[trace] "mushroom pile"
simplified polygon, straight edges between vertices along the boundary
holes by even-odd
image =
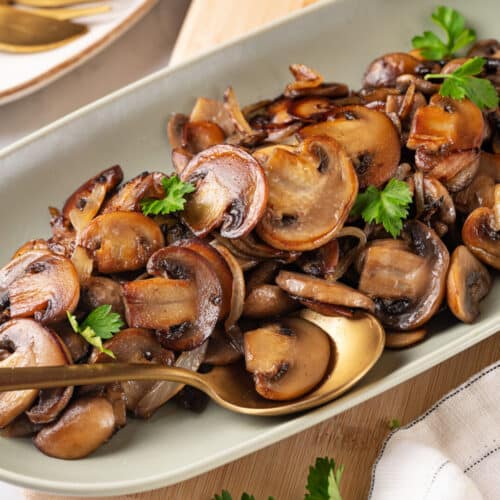
[[[52,236],[26,242],[0,271],[0,367],[10,367],[123,362],[161,364],[195,370],[210,370],[213,366],[240,363],[253,379],[256,392],[263,398],[281,401],[300,397],[315,388],[326,375],[332,347],[328,333],[297,314],[304,307],[322,315],[351,317],[361,310],[374,315],[386,328],[388,348],[407,347],[425,339],[428,320],[446,308],[461,321],[471,323],[480,315],[479,304],[492,288],[492,269],[500,269],[500,109],[480,110],[470,99],[455,100],[439,94],[440,84],[424,80],[425,74],[451,72],[466,60],[428,61],[415,52],[385,54],[369,65],[359,92],[339,83],[325,82],[319,73],[301,64],[290,66],[294,79],[278,97],[241,107],[232,88],[227,88],[222,101],[199,97],[189,115],[174,114],[166,127],[177,181],[190,187],[180,208],[168,213],[149,213],[144,210],[144,200],[161,202],[166,196],[167,173],[145,172],[123,184],[122,169],[116,165],[95,175],[70,195],[61,210],[50,208]],[[127,423],[127,417],[148,418],[170,399],[199,412],[208,402],[199,391],[172,382],[128,382],[115,384],[0,393],[0,427],[4,436],[32,436],[36,447],[49,456],[66,459],[82,458],[94,451]],[[397,238],[381,224],[365,221],[352,210],[358,196],[370,188],[382,190],[393,178],[405,183],[413,197]],[[123,319],[124,328],[105,339],[102,350],[93,346],[68,323],[68,313],[80,321],[97,308],[104,305]],[[477,43],[469,53],[486,57],[485,75],[498,87],[499,50],[491,52],[492,41]]]

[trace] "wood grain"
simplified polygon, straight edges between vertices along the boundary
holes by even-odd
[[[411,380],[357,407],[297,435],[234,462],[192,479],[164,489],[133,495],[117,497],[124,500],[209,500],[224,488],[232,492],[235,499],[244,491],[252,492],[258,500],[273,495],[278,500],[302,500],[308,467],[317,456],[332,456],[346,467],[342,484],[343,500],[358,500],[366,498],[370,482],[371,468],[383,442],[389,433],[388,422],[395,417],[404,424],[414,419],[445,394],[481,369],[499,359],[499,334],[475,346]],[[312,2],[307,0],[193,0],[172,57],[172,62],[178,62],[282,16]],[[61,500],[62,497],[26,491],[26,498],[30,500]]]

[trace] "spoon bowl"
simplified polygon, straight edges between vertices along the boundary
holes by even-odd
[[[203,374],[180,368],[149,364],[112,363],[45,367],[0,368],[0,391],[49,388],[133,380],[166,380],[194,386],[204,392],[221,406],[234,412],[262,416],[273,416],[290,414],[316,407],[332,400],[344,393],[364,376],[380,357],[384,347],[385,336],[383,327],[374,317],[366,313],[360,313],[351,318],[325,316],[309,310],[304,310],[299,313],[301,317],[315,324],[328,333],[332,342],[332,352],[327,373],[321,383],[312,391],[299,398],[289,401],[273,401],[262,398],[255,390],[252,378],[242,364],[214,367],[210,372]]]

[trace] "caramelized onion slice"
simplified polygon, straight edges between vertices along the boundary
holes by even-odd
[[[80,235],[79,244],[90,252],[98,271],[104,274],[138,270],[144,267],[152,254],[164,245],[164,238],[159,226],[149,218],[139,213],[133,212],[112,212],[95,217]]]
[[[30,262],[22,276],[15,280],[8,288],[8,293],[10,305],[10,314],[12,318],[27,317],[32,317],[43,323],[50,323],[59,321],[65,318],[67,311],[73,312],[78,303],[80,292],[79,278],[71,261],[63,256],[47,253]]]
[[[0,350],[4,349],[10,354],[0,361],[0,368],[10,368],[32,366],[51,366],[64,365],[68,363],[67,355],[55,333],[30,319],[16,319],[3,324],[0,328]],[[0,428],[5,427],[19,415],[30,408],[39,394],[39,390],[26,390],[0,393]]]
[[[312,250],[319,247],[334,237],[346,220],[357,194],[358,186],[357,178],[351,162],[337,142],[329,137],[311,137],[306,139],[296,148],[278,145],[262,149],[255,153],[256,158],[261,162],[268,178],[269,186],[269,200],[267,208],[262,219],[257,227],[257,233],[268,244],[278,249],[292,251]]]
[[[185,182],[191,182],[196,185],[196,191],[189,197],[182,215],[185,222],[196,236],[204,236],[220,225],[220,235],[229,238],[237,238],[248,234],[256,225],[261,217],[266,205],[268,192],[265,176],[258,162],[249,154],[240,148],[228,145],[216,145],[196,155],[183,170],[181,174],[181,180]]]
[[[328,335],[321,329],[308,321],[298,318],[285,318],[276,323],[245,333],[245,353],[246,369],[253,374],[256,391],[264,398],[274,400],[289,400],[299,397],[313,389],[322,379],[326,373],[330,357],[331,344]]]
[[[336,140],[342,145],[353,164],[359,180],[360,189],[372,185],[379,187],[393,177],[399,164],[401,145],[398,133],[392,122],[385,113],[358,105],[343,107],[331,114],[328,120],[317,124],[309,125],[300,130],[301,137],[308,137],[316,135],[325,135]]]

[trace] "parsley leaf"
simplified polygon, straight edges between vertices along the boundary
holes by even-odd
[[[342,500],[339,487],[344,467],[341,465],[337,468],[334,459],[325,458],[317,458],[315,465],[310,467],[306,488],[308,492],[305,496],[303,500]]]
[[[421,54],[427,59],[440,59],[453,56],[455,52],[476,40],[476,35],[474,31],[465,27],[465,18],[457,11],[449,7],[438,6],[431,16],[434,23],[443,29],[446,34],[446,42],[442,41],[434,32],[426,31],[421,35],[415,36],[412,40],[413,47],[420,50]]]
[[[195,189],[194,185],[190,183],[183,183],[176,174],[168,178],[164,178],[162,182],[165,193],[165,197],[161,199],[145,199],[140,202],[141,209],[144,215],[166,215],[178,211],[183,210],[186,201],[184,197],[187,193],[192,193]]]
[[[217,493],[214,497],[213,500],[233,500],[231,494],[226,490],[222,490],[221,495],[217,495]],[[254,496],[247,493],[243,493],[241,497],[241,500],[255,500]],[[274,500],[274,498],[272,497],[268,497],[268,500]]]
[[[401,422],[397,419],[391,419],[388,424],[390,429],[393,430],[397,429],[401,427]]]
[[[392,178],[381,192],[375,186],[369,186],[364,193],[359,194],[351,212],[352,216],[361,215],[365,222],[371,222],[382,223],[385,229],[395,238],[400,234],[403,225],[402,221],[408,216],[409,206],[412,200],[412,195],[408,186],[405,182]]]
[[[75,316],[67,310],[67,318],[73,330],[80,335],[90,344],[97,348],[102,352],[113,358],[116,358],[113,352],[103,347],[103,340],[112,338],[114,334],[120,331],[124,324],[119,314],[111,312],[111,305],[101,305],[95,309],[79,324]]]
[[[429,74],[424,77],[428,80],[435,79],[444,79],[439,91],[442,96],[449,97],[460,100],[466,97],[476,104],[480,109],[497,107],[499,100],[497,92],[491,81],[482,78],[478,78],[474,76],[481,72],[486,60],[481,57],[475,57],[468,60],[451,74]]]

